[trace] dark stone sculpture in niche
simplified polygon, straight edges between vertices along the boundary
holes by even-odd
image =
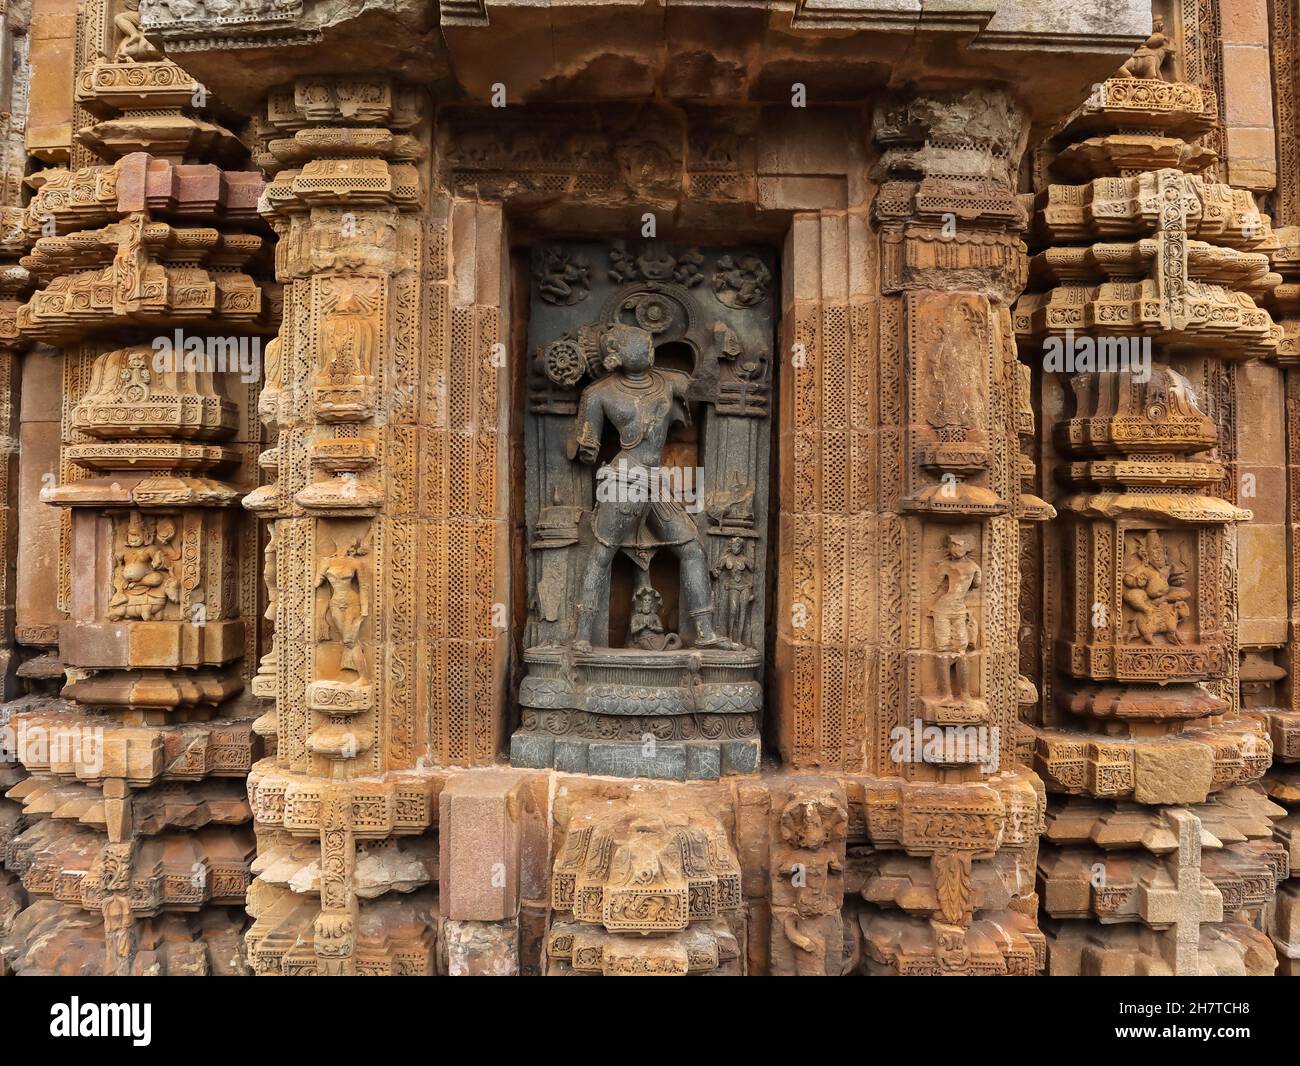
[[[524,719],[510,746],[514,764],[618,775],[694,779],[757,771],[763,669],[773,332],[770,258],[763,252],[677,247],[657,242],[574,243],[551,243],[535,250],[527,374],[525,512],[528,535],[528,613],[520,700]],[[590,291],[580,305],[557,300],[552,282],[556,263],[584,263]],[[743,265],[743,299],[724,300],[700,280],[733,274]]]
[[[753,566],[749,560],[743,538],[736,536],[729,539],[726,550],[712,571],[713,576],[718,579],[720,622],[723,633],[729,637],[739,638],[747,630],[750,607],[754,599]]]
[[[596,611],[616,553],[625,548],[640,555],[664,546],[673,550],[680,560],[682,597],[697,631],[697,647],[739,648],[739,644],[718,636],[713,630],[713,608],[709,575],[701,540],[681,501],[662,491],[666,481],[657,477],[670,424],[689,419],[686,406],[691,377],[681,372],[654,369],[651,333],[636,327],[614,324],[604,331],[600,343],[608,375],[584,389],[567,448],[567,456],[591,464],[598,460],[601,431],[607,421],[618,431],[620,452],[606,467],[591,526],[595,542],[587,556],[579,591],[575,650],[590,653]]]

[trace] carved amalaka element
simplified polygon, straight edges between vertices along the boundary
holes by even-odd
[[[1241,139],[1216,128],[1254,110],[1210,91],[1236,57],[1268,55],[1214,40],[1219,0],[1184,1],[1178,60],[1158,34],[1024,167],[1023,149],[1076,102],[1044,73],[1068,53],[1072,85],[1114,69],[1151,26],[1131,0],[1025,21],[1015,5],[796,2],[797,42],[734,0],[688,29],[729,46],[694,53],[646,35],[655,6],[617,5],[622,33],[571,33],[591,3],[548,7],[549,49],[522,48],[537,10],[521,3],[172,0],[52,3],[7,12],[17,85],[29,36],[39,76],[78,84],[37,86],[23,147],[21,92],[0,84],[0,254],[28,259],[0,272],[0,411],[26,408],[19,500],[51,469],[65,529],[41,644],[60,643],[71,705],[23,712],[22,770],[0,758],[0,969],[198,972],[251,966],[258,974],[1032,974],[1040,972],[1268,972],[1273,943],[1300,958],[1300,904],[1278,885],[1299,853],[1275,805],[1252,789],[1274,746],[1300,760],[1300,714],[1267,705],[1277,666],[1238,661],[1238,633],[1280,653],[1300,616],[1260,618],[1263,579],[1236,545],[1249,467],[1285,482],[1278,442],[1299,435],[1300,392],[1257,425],[1248,396],[1277,371],[1248,362],[1284,349],[1267,314],[1271,236],[1252,195],[1200,175],[1213,153],[1187,136],[1268,154],[1267,114]],[[175,330],[268,338],[260,404],[255,381],[155,361],[146,344]],[[882,70],[906,38],[906,79],[952,89],[877,92],[871,112],[816,102]],[[781,87],[794,57],[813,104],[796,122],[748,105]],[[499,40],[517,60],[505,110],[446,102],[480,97]],[[683,240],[561,240],[556,233],[631,233],[645,210]],[[1097,358],[1136,338],[1155,349],[1146,375],[1099,367]],[[1023,183],[1075,171],[1081,184],[1039,189],[1028,266]],[[1260,494],[1256,532],[1298,525],[1280,490]],[[1094,341],[1069,371],[1043,365],[1045,342]],[[35,195],[20,227],[26,148],[69,171],[28,175]],[[643,376],[611,358],[611,337],[645,351]],[[275,706],[260,718],[236,696],[265,651],[252,691]],[[1300,805],[1295,771],[1279,767],[1266,787]],[[230,112],[199,103],[218,81],[240,93]],[[38,507],[22,543],[52,558]],[[106,741],[99,752],[62,747],[86,724]],[[494,768],[517,701],[512,769]],[[270,175],[193,163],[211,150]],[[1295,2],[1249,1],[1286,28]],[[760,734],[777,740],[781,766],[760,764]],[[744,231],[771,243],[708,246]],[[272,522],[263,563],[254,518]],[[26,337],[64,348],[19,354]],[[238,139],[212,118],[241,115]],[[1206,87],[1163,80],[1186,68]],[[60,450],[39,447],[61,419]]]

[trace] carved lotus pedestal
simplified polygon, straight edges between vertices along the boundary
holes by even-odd
[[[522,726],[511,739],[511,761],[516,766],[619,776],[686,780],[715,779],[722,775],[754,773],[759,767],[760,653],[753,650],[684,649],[659,652],[630,649],[599,649],[583,654],[561,647],[536,647],[525,652],[528,675],[521,684]]]

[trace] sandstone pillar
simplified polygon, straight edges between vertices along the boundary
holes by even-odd
[[[1017,718],[1020,687],[1017,649],[1018,557],[1021,521],[1036,517],[1021,498],[1024,377],[1016,361],[1009,306],[1024,283],[1023,213],[1014,193],[1016,164],[1025,142],[1023,115],[1011,99],[995,90],[894,97],[876,107],[874,135],[881,152],[873,217],[877,233],[879,297],[869,305],[876,346],[875,374],[866,385],[873,425],[863,500],[868,514],[857,542],[869,545],[874,610],[866,631],[871,664],[865,689],[872,719],[866,731],[864,796],[868,837],[875,848],[859,914],[867,972],[1033,973],[1044,965],[1028,878],[1041,822],[1041,784],[1018,763]]]
[[[485,405],[495,412],[495,368],[486,357],[491,318],[475,314],[474,273],[463,276],[469,306],[452,308],[445,221],[428,219],[428,116],[423,94],[387,78],[305,78],[269,96],[261,164],[274,174],[260,207],[279,235],[275,269],[285,288],[284,326],[273,344],[261,409],[275,440],[263,462],[274,479],[249,497],[245,506],[274,522],[267,562],[275,614],[274,652],[263,664],[257,688],[276,702],[258,729],[275,738],[275,754],[258,766],[249,784],[267,866],[293,855],[288,871],[265,877],[249,901],[257,921],[248,937],[257,972],[431,972],[435,929],[386,925],[411,908],[380,903],[361,913],[357,842],[421,833],[437,821],[433,779],[422,771],[430,745],[439,761],[490,760],[499,737],[493,690],[491,610],[474,615],[475,595],[493,587],[492,528],[473,521],[497,500],[492,464],[481,462],[493,431],[476,417]],[[319,841],[320,883],[305,897],[282,888],[312,855],[296,842],[309,837]],[[417,857],[409,877],[426,885],[432,873]],[[467,256],[479,231],[466,224]],[[380,869],[374,896],[389,887]]]

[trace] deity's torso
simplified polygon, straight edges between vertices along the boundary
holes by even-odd
[[[606,418],[618,430],[621,449],[616,461],[621,460],[632,466],[654,466],[660,462],[669,431],[674,421],[684,419],[685,413],[677,399],[678,391],[684,392],[685,376],[674,372],[657,370],[652,368],[641,382],[631,382],[621,375],[613,375],[591,386],[600,402]]]
[[[946,589],[935,602],[934,609],[935,613],[957,614],[966,612],[965,597],[970,590],[975,580],[976,564],[967,558],[957,561],[950,561],[941,565],[940,573],[946,580]]]
[[[357,565],[350,560],[344,559],[330,562],[326,567],[323,573],[331,588],[331,599],[336,604],[350,603],[358,598],[353,586],[354,580],[358,569]]]
[[[145,547],[134,547],[128,546],[121,551],[122,573],[128,583],[135,584],[157,570],[159,566],[158,553],[153,549]]]

